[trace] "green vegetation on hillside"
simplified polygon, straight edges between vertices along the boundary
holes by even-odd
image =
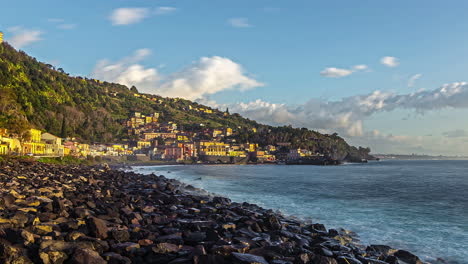
[[[79,77],[71,77],[60,68],[56,69],[51,65],[39,62],[22,51],[17,51],[5,42],[0,47],[0,127],[8,128],[15,133],[20,134],[31,126],[62,137],[76,137],[86,142],[98,142],[105,143],[122,140],[128,137],[124,128],[124,122],[134,111],[146,114],[160,112],[162,121],[174,121],[186,131],[197,131],[203,128],[214,128],[231,127],[239,132],[233,137],[240,143],[258,143],[263,146],[280,142],[290,142],[292,147],[303,148],[327,154],[338,159],[367,157],[370,149],[351,147],[338,135],[325,135],[304,128],[274,127],[260,124],[236,114],[227,114],[212,108],[213,113],[188,110],[189,106],[193,108],[211,108],[183,99],[165,98],[154,95],[144,95],[137,92],[136,88],[130,89],[123,85]],[[257,128],[257,133],[252,132],[252,128]]]

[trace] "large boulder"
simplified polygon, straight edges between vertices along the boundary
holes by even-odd
[[[104,220],[94,217],[89,217],[87,220],[87,225],[92,235],[97,238],[106,239],[108,236],[108,230],[106,222]]]
[[[399,262],[403,262],[409,264],[423,264],[423,263],[418,257],[411,253],[407,251],[403,250],[398,250],[398,251],[394,253],[394,256],[398,258]]]
[[[70,261],[71,264],[105,264],[107,263],[97,252],[90,249],[76,249]]]
[[[263,257],[250,254],[245,254],[233,252],[232,255],[234,259],[238,262],[245,264],[269,264]]]

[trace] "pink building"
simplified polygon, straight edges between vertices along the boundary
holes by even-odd
[[[184,149],[180,147],[174,146],[169,146],[165,148],[164,156],[165,154],[165,159],[172,160],[183,160],[184,158]]]

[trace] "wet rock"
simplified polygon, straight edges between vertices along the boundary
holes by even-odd
[[[338,264],[363,264],[362,262],[354,258],[350,257],[341,256],[337,258],[337,260]]]
[[[140,246],[149,246],[153,244],[153,241],[148,239],[141,239],[143,240],[139,240],[138,243]]]
[[[63,252],[59,251],[50,251],[46,252],[40,252],[39,257],[40,255],[40,258],[44,264],[61,264],[65,262],[68,258],[68,255]]]
[[[231,200],[227,198],[223,197],[214,197],[212,201],[213,203],[223,205],[229,205],[231,202]]]
[[[373,253],[378,255],[382,255],[386,256],[391,254],[394,250],[390,247],[385,245],[371,245],[366,248],[366,252]]]
[[[205,232],[189,232],[185,237],[185,241],[190,242],[199,242],[204,241],[207,237],[207,236]]]
[[[123,242],[131,240],[130,239],[130,235],[128,231],[129,230],[112,230],[111,234],[113,238],[114,239],[119,242]]]
[[[193,187],[185,187],[180,182],[155,175],[141,175],[131,172],[117,171],[99,167],[46,165],[34,162],[13,161],[0,172],[0,263],[28,263],[32,261],[46,263],[114,263],[118,264],[139,263],[193,263],[197,264],[250,263],[293,264],[299,263],[316,264],[385,264],[420,264],[419,258],[406,251],[396,251],[387,246],[371,245],[364,250],[357,242],[353,233],[342,229],[326,229],[322,224],[308,224],[250,203],[235,203],[224,197],[210,197],[208,193]]]
[[[137,243],[128,242],[124,243],[114,244],[112,247],[113,250],[120,253],[125,252],[131,252],[136,250],[140,248],[140,245]]]
[[[250,264],[269,264],[263,257],[249,254],[233,253],[232,254],[233,258],[237,261],[241,263]]]
[[[130,259],[119,254],[113,252],[110,252],[103,254],[104,259],[109,263],[107,264],[130,264],[132,263]]]
[[[28,257],[25,249],[11,244],[11,243],[3,239],[0,239],[0,263],[11,263],[26,264],[33,263]]]
[[[26,245],[32,244],[36,241],[35,240],[34,234],[26,230],[21,230],[20,234],[24,242],[22,242]]]
[[[311,226],[312,230],[321,231],[327,231],[327,230],[323,224],[314,224],[312,225]]]
[[[107,263],[97,252],[90,249],[76,249],[70,261],[71,264],[105,264]]]
[[[153,247],[152,250],[153,252],[161,254],[171,253],[175,253],[179,251],[180,249],[178,245],[167,243],[160,243]]]
[[[411,264],[423,264],[423,263],[418,257],[411,253],[407,251],[403,250],[398,250],[398,251],[394,253],[394,256],[398,258],[398,260],[400,260],[406,263]]]
[[[335,259],[330,257],[326,257],[322,256],[321,258],[320,256],[319,264],[338,264],[336,260]]]
[[[95,217],[91,217],[86,220],[89,229],[92,235],[97,238],[106,239],[108,235],[107,232],[108,230],[106,222],[103,220]]]
[[[278,218],[274,215],[271,215],[267,216],[265,223],[268,229],[273,230],[281,230],[282,226],[281,223]]]

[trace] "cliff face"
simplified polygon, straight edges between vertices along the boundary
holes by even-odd
[[[292,128],[291,126],[275,127],[260,124],[237,114],[231,114],[180,98],[164,98],[156,95],[140,94],[135,87],[131,89],[123,85],[79,77],[71,77],[60,68],[56,69],[51,65],[39,62],[22,51],[17,51],[7,43],[0,43],[0,127],[7,128],[18,134],[30,127],[35,127],[62,137],[73,136],[88,142],[114,142],[127,138],[123,122],[134,112],[149,114],[155,112],[161,113],[161,121],[173,121],[188,131],[195,131],[207,128],[216,128],[229,127],[238,130],[234,137],[239,143],[252,142],[263,146],[276,144],[280,142],[289,142],[293,148],[301,148],[322,153],[336,160],[345,160],[352,157],[365,158],[369,151],[360,150],[347,144],[344,139],[335,134],[326,135],[303,128]],[[210,113],[191,111],[189,109],[199,108],[210,109]],[[204,123],[203,128],[198,125]],[[252,133],[254,127],[257,132]]]

